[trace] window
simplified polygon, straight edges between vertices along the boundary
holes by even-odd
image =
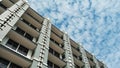
[[[93,66],[93,68],[96,68],[96,66]]]
[[[10,62],[4,59],[0,58],[0,68],[7,68],[7,67],[9,63]]]
[[[22,35],[28,39],[32,41],[33,39],[33,37],[27,33],[24,32],[26,31],[24,31],[18,27],[16,30],[16,32]]]
[[[65,53],[63,53],[62,58],[63,59],[65,59]]]
[[[75,68],[81,68],[79,66],[75,64]]]
[[[18,50],[18,52],[19,52],[24,55],[27,55],[28,51],[28,49],[22,46],[20,46]]]
[[[29,22],[22,18],[22,21],[28,25],[31,24]]]
[[[61,44],[61,48],[64,48],[64,46],[65,45]]]
[[[79,60],[83,61],[82,60],[82,56],[79,56]]]
[[[85,68],[84,64],[81,68]]]
[[[77,51],[80,51],[79,47],[75,49],[77,49]]]
[[[0,58],[0,68],[7,68],[8,67],[8,68],[23,68],[13,63],[10,63],[10,61],[8,61],[2,58]],[[8,66],[9,65],[9,67]],[[10,64],[10,65],[9,64]]]
[[[54,51],[54,55],[59,58],[61,57],[59,57],[60,55],[60,54]]]
[[[0,6],[5,9],[7,9],[7,7],[0,2]]]
[[[49,48],[49,52],[56,56],[56,57],[60,58],[60,54],[52,49],[53,48]]]
[[[32,41],[33,39],[34,38],[30,35],[26,33],[25,37],[30,40]]]
[[[54,68],[60,68],[60,67],[54,64]]]
[[[6,46],[7,46],[15,50],[18,48],[18,50],[17,51],[26,56],[28,52],[29,49],[26,48],[22,45],[21,45],[18,43],[10,39],[9,39],[7,43],[6,42]]]
[[[88,58],[92,61],[93,61],[93,58]]]
[[[30,23],[26,20],[22,18],[22,21],[31,27],[36,30],[37,28]]]
[[[18,27],[16,30],[16,32],[22,35],[26,34],[25,33],[23,30]]]
[[[52,68],[52,64],[53,66],[52,62],[48,61],[48,68]]]
[[[48,68],[61,68],[55,64],[54,64],[50,61],[48,61]]]
[[[104,66],[100,66],[100,68],[104,68]]]
[[[77,57],[74,53],[73,56],[77,58]]]
[[[50,40],[59,46],[59,43],[54,40],[55,39],[50,38]]]
[[[49,52],[53,54],[53,49],[49,48]]]
[[[30,25],[31,27],[36,30],[36,27],[31,24]]]
[[[18,43],[17,43],[12,40],[10,38],[6,44],[6,46],[7,46],[15,50],[16,50],[17,46],[18,48]]]
[[[31,17],[36,21],[39,22],[39,20],[38,20],[30,14],[28,12],[27,14]]]
[[[23,68],[13,63],[11,63],[9,68]]]

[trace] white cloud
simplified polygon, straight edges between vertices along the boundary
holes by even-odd
[[[41,14],[46,17],[49,17],[52,21],[53,25],[54,24],[62,30],[66,31],[72,39],[73,39],[78,42],[81,42],[85,48],[86,49],[93,53],[101,60],[102,60],[107,64],[108,68],[116,68],[120,67],[120,29],[120,8],[119,9],[120,4],[120,0],[80,0],[82,1],[78,0],[29,0],[29,2],[31,6],[32,7]]]

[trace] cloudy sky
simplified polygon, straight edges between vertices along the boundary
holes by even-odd
[[[107,63],[108,68],[120,68],[120,0],[28,0],[28,3],[29,1],[31,7],[37,11],[38,13],[47,18],[50,18],[51,22],[60,29],[67,32],[71,38],[77,42],[81,43],[84,47],[86,49],[93,54],[99,59],[103,61],[106,65]]]

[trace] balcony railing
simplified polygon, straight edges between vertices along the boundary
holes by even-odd
[[[32,43],[33,41],[32,42],[33,38],[33,37],[21,29],[19,28],[18,27],[15,31],[26,38],[27,39],[31,41]]]
[[[12,63],[9,61],[2,58],[0,58],[0,68],[8,68],[6,67],[13,68],[23,68],[19,66],[13,63]]]
[[[61,39],[63,39],[63,36],[60,36],[52,30],[50,31],[52,32]]]
[[[61,68],[59,66],[55,64],[50,61],[48,61],[48,68]]]
[[[38,22],[42,24],[41,22],[31,15],[32,14],[27,13],[28,15]]]
[[[64,46],[63,45],[59,46],[61,45],[53,39],[51,38],[50,37],[50,41],[54,43],[58,46],[62,48],[62,50]]]
[[[61,60],[65,62],[64,60],[65,56],[63,53],[61,56],[63,57],[60,58],[60,54],[52,49],[51,47],[49,50],[49,52]]]
[[[18,50],[16,51],[26,56],[28,52],[28,49],[24,47],[18,43],[10,39],[9,39],[7,43],[6,42],[6,46],[7,46],[13,49],[14,50]]]
[[[76,49],[75,47],[71,45],[73,48],[79,52],[80,52],[79,48],[77,47]]]
[[[82,61],[82,56],[77,56],[73,54],[74,57],[79,60]]]
[[[25,23],[31,27],[35,30],[37,29],[37,28],[24,19],[22,18],[21,20]]]
[[[60,59],[60,54],[55,51],[54,50],[50,48],[49,51],[50,53],[54,55]]]
[[[10,60],[11,62],[15,63],[23,67],[28,68],[31,65],[32,60],[26,56],[20,53],[21,53],[5,45],[0,45],[0,58],[1,56],[4,57],[5,59]],[[15,68],[19,68],[19,67],[15,67]],[[0,68],[3,68],[3,67],[0,67]],[[19,63],[20,61],[21,63]],[[4,67],[7,68],[7,67]],[[14,58],[13,57],[14,57]],[[0,65],[1,66],[1,65]],[[9,67],[8,68],[9,68]],[[13,67],[14,68],[14,67]]]

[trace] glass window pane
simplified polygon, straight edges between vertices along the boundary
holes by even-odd
[[[61,58],[59,56],[61,55],[57,52],[55,51],[54,50],[54,55],[59,58]]]
[[[52,68],[52,64],[53,66],[52,62],[48,61],[48,68]]]
[[[32,41],[33,39],[34,38],[30,35],[26,33],[25,37],[30,40]]]
[[[10,62],[4,59],[0,58],[0,68],[7,68],[7,66],[9,63]]]
[[[15,31],[20,34],[23,35],[24,35],[25,32],[23,30],[18,27]]]
[[[21,20],[28,25],[31,24],[29,22],[24,19]]]
[[[10,38],[6,44],[6,46],[7,46],[15,50],[18,46],[18,43],[17,43],[12,40]]]
[[[36,27],[31,24],[30,26],[34,29],[36,30]]]
[[[53,49],[51,48],[49,48],[49,52],[53,54]]]
[[[27,55],[28,51],[29,50],[21,45],[18,50],[18,52],[19,52],[24,55]]]
[[[9,68],[23,68],[13,63],[11,63]]]

